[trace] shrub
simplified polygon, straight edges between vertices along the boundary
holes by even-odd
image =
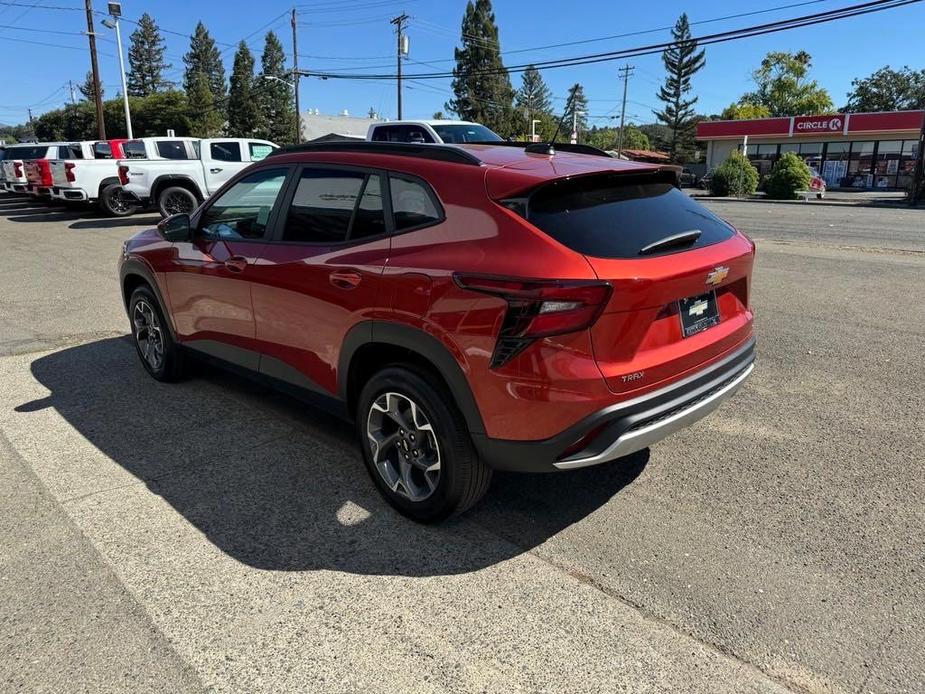
[[[808,190],[811,184],[812,176],[809,168],[802,159],[792,152],[787,152],[780,157],[765,181],[765,186],[768,197],[776,199],[795,199],[797,191]]]
[[[712,195],[719,196],[745,196],[754,193],[757,188],[759,176],[758,172],[744,155],[738,152],[733,152],[725,162],[715,169],[710,186]]]

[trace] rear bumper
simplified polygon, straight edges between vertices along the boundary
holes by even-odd
[[[83,189],[58,186],[54,186],[51,190],[51,194],[53,198],[66,201],[81,202],[85,202],[89,200],[89,196]]]
[[[651,393],[602,409],[555,437],[540,441],[512,441],[473,436],[476,447],[484,462],[497,469],[528,472],[538,472],[571,469],[590,466],[614,460],[645,448],[706,416],[734,394],[754,369],[755,339],[752,339],[715,363],[677,382]]]

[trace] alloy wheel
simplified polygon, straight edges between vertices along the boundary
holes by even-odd
[[[439,484],[441,471],[440,449],[434,429],[423,410],[410,398],[400,393],[386,392],[379,396],[370,407],[367,420],[367,435],[374,466],[386,485],[394,492],[414,502],[420,502],[431,496]]]
[[[191,213],[194,208],[187,195],[177,192],[173,192],[166,196],[163,203],[164,209],[170,215],[184,213]]]
[[[164,337],[157,314],[149,303],[143,299],[135,304],[133,315],[134,335],[140,353],[151,369],[156,371],[160,369],[164,362]]]

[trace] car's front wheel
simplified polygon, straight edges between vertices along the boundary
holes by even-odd
[[[357,426],[365,462],[375,484],[390,504],[403,514],[419,522],[433,523],[462,512],[474,505],[486,493],[491,477],[491,470],[478,458],[462,416],[447,389],[430,372],[408,365],[396,365],[380,371],[365,385],[358,399]]]
[[[151,290],[145,286],[140,286],[132,293],[129,303],[129,314],[135,347],[144,367],[152,377],[158,380],[168,382],[180,380],[184,372],[184,358],[180,348],[173,340],[158,301]]]

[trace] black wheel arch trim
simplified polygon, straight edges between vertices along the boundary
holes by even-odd
[[[479,409],[466,377],[456,358],[437,338],[409,325],[385,321],[368,320],[358,323],[349,330],[343,342],[339,360],[338,377],[338,395],[345,404],[349,399],[349,371],[355,354],[363,346],[372,343],[381,343],[406,349],[423,357],[434,366],[446,382],[455,397],[456,403],[465,418],[467,427],[472,435],[484,435],[485,428]]]
[[[191,177],[186,175],[172,174],[164,174],[156,178],[151,186],[151,198],[157,200],[165,188],[172,187],[171,182],[182,182],[191,184],[194,190],[192,192],[197,199],[201,203],[205,198],[197,182]]]
[[[151,289],[157,300],[171,336],[175,343],[178,342],[171,312],[151,269],[141,260],[129,257],[122,262],[120,268],[120,291],[123,295],[123,301],[128,315],[130,295],[126,295],[124,290],[126,279],[130,276],[140,277]]]

